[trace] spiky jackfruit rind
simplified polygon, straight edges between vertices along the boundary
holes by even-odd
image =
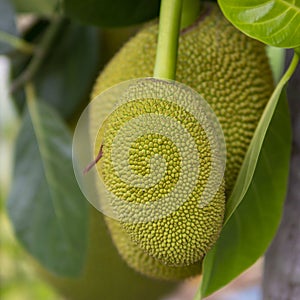
[[[210,104],[217,116],[222,126],[226,141],[227,154],[226,173],[226,192],[229,196],[255,128],[262,112],[273,90],[273,81],[272,74],[265,51],[265,46],[259,42],[247,37],[236,29],[225,19],[217,6],[211,3],[206,3],[199,21],[182,31],[179,42],[178,58],[176,76],[176,81],[186,84],[201,94]],[[155,61],[157,34],[158,25],[154,24],[145,28],[134,37],[117,53],[98,78],[92,94],[92,99],[106,89],[118,83],[131,79],[152,76]],[[94,115],[102,113],[98,111]]]
[[[103,122],[105,129],[100,128],[95,147],[95,156],[101,144],[103,148],[103,155],[97,167],[108,191],[100,192],[100,201],[108,201],[110,206],[115,213],[115,218],[122,222],[123,228],[140,248],[164,264],[171,266],[188,266],[200,260],[215,241],[221,228],[224,211],[225,197],[221,187],[225,165],[225,144],[221,128],[212,110],[199,94],[179,83],[149,78],[133,80],[130,85],[125,81],[125,93],[122,84],[107,90],[92,101],[94,108],[107,100],[106,94],[117,96],[115,90],[122,91],[119,96],[126,99]],[[151,184],[145,183],[147,178],[155,181]],[[160,155],[161,160],[154,164],[158,159],[154,155]],[[181,224],[179,229],[176,225],[176,219]],[[162,99],[149,99],[150,95]],[[189,211],[188,207],[193,207],[193,214]],[[160,168],[160,162],[166,169]],[[214,197],[218,190],[218,197]]]
[[[227,149],[227,159],[225,179],[226,183],[226,192],[229,196],[255,128],[265,105],[273,89],[273,80],[264,48],[262,44],[247,37],[232,27],[221,14],[217,6],[210,4],[205,9],[199,21],[183,31],[180,37],[176,80],[190,86],[204,96],[216,113],[224,131]],[[155,57],[157,34],[157,26],[153,25],[144,29],[125,45],[106,68],[97,81],[93,95],[95,96],[108,87],[125,80],[152,75]],[[130,266],[143,273],[157,278],[172,279],[187,277],[195,274],[194,264],[187,267],[178,267],[179,272],[174,272],[173,267],[164,265],[142,250],[130,237],[121,225],[113,226],[114,221],[106,220],[111,231],[113,239],[120,253]],[[160,269],[156,264],[164,267]],[[192,212],[191,207],[186,208]]]

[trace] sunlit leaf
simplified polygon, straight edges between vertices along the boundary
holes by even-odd
[[[238,0],[218,0],[219,4],[224,14],[229,21],[244,33],[269,45],[286,48],[294,48],[300,46],[300,0],[246,0],[242,1]]]

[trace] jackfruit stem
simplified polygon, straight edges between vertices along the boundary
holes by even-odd
[[[181,16],[182,8],[182,4],[183,0],[162,0],[161,4],[159,22],[159,29],[158,40],[154,73],[154,78],[168,79],[175,80],[177,58],[178,42],[180,27]]]

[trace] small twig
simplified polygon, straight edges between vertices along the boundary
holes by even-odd
[[[46,32],[42,39],[41,43],[37,47],[31,60],[27,68],[23,71],[19,77],[14,80],[9,91],[13,94],[22,87],[29,81],[33,79],[37,72],[40,68],[48,54],[53,42],[63,23],[63,18],[59,17],[55,17]]]
[[[97,156],[94,161],[93,161],[84,169],[83,173],[85,174],[90,171],[90,169],[96,165],[98,161],[102,158],[103,154],[103,145],[101,145],[99,152]]]

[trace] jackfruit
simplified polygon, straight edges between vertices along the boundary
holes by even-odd
[[[180,33],[176,80],[190,86],[206,99],[216,114],[224,132],[227,151],[225,177],[225,183],[220,188],[210,204],[199,209],[197,202],[199,196],[197,192],[177,210],[164,218],[150,222],[138,223],[124,222],[105,217],[107,225],[112,235],[113,240],[120,254],[131,267],[146,275],[163,279],[179,279],[188,277],[201,272],[201,261],[218,237],[223,221],[225,199],[230,194],[246,151],[260,116],[273,89],[273,81],[264,46],[260,43],[247,37],[228,23],[216,5],[206,3],[201,15],[195,23]],[[97,80],[93,93],[93,97],[115,84],[131,79],[152,76],[154,66],[158,28],[156,24],[151,24],[140,32],[126,44],[107,66]],[[97,143],[98,150],[103,142],[103,156],[97,167],[107,181],[114,176],[111,168],[106,166],[110,160],[106,153],[111,152],[105,141],[114,133],[108,129],[109,133],[98,136]],[[112,128],[118,122],[124,122],[130,110],[117,113],[113,121],[113,116],[107,120],[106,128]],[[96,118],[102,111],[91,111],[91,118]],[[151,104],[144,102],[144,110],[151,110]],[[168,155],[177,153],[170,144]],[[145,158],[139,156],[136,151],[137,165]],[[143,201],[140,195],[132,201]],[[148,157],[156,153],[149,149]],[[154,141],[162,138],[153,135]],[[147,140],[140,140],[143,147]],[[176,117],[176,112],[172,112],[172,117]],[[160,109],[164,109],[163,104]]]
[[[217,129],[215,125],[205,114],[209,106],[195,92],[188,88],[169,82],[149,78],[135,81],[125,92],[125,104],[116,109],[105,121],[105,130],[101,132],[95,148],[101,147],[103,155],[97,167],[111,193],[123,200],[119,202],[113,198],[114,209],[120,211],[126,222],[122,221],[122,227],[130,235],[131,239],[140,245],[142,250],[164,266],[173,267],[174,271],[167,277],[173,279],[179,279],[182,272],[179,267],[189,266],[201,259],[215,241],[222,224],[225,200],[224,185],[220,187],[223,177],[223,170],[218,174],[218,165],[222,164],[223,153],[219,153],[218,138],[221,134],[221,128]],[[165,159],[161,166],[166,166],[165,173],[159,163],[153,167],[154,171],[151,175],[149,161],[158,154]],[[147,96],[159,97],[159,99],[141,99],[140,93]],[[128,147],[130,148],[129,163],[129,171],[126,167]],[[145,184],[146,178],[152,180],[158,184]],[[142,186],[132,185],[140,179],[142,180]],[[202,194],[206,194],[202,203],[203,207],[199,207]],[[127,102],[127,97],[140,99]],[[91,119],[98,116],[93,109]],[[189,207],[193,207],[193,214],[189,214]],[[147,265],[152,269],[155,262]],[[120,143],[116,143],[116,135]],[[206,124],[200,124],[204,119]],[[211,110],[209,117],[214,114]],[[210,180],[211,173],[215,174]],[[105,194],[98,195],[104,198]],[[126,128],[125,132],[119,133]],[[190,220],[186,221],[187,215]]]

